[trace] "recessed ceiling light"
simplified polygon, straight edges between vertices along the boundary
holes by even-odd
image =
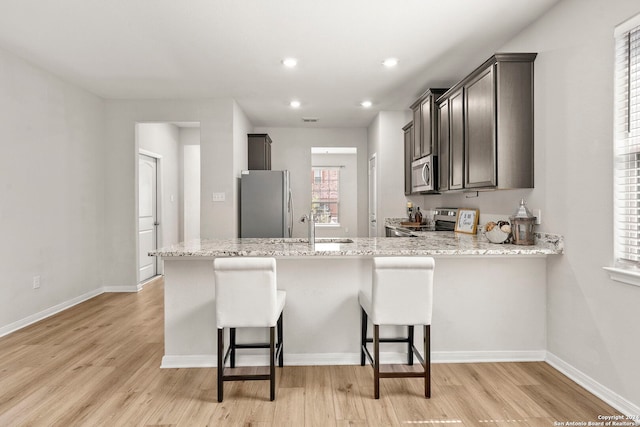
[[[290,103],[290,107],[295,108],[299,108],[301,105],[300,101],[296,100],[292,100]]]
[[[297,64],[297,59],[293,58],[286,58],[281,61],[283,65],[289,68],[292,68],[296,66]]]
[[[396,58],[387,58],[381,63],[386,67],[390,67],[388,68],[395,67],[398,63],[398,59]]]
[[[365,108],[370,108],[372,106],[372,102],[367,100],[362,102],[361,103],[360,105]]]

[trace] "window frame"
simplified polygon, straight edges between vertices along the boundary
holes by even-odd
[[[312,166],[311,171],[311,212],[313,212],[316,217],[316,226],[321,227],[340,227],[341,225],[340,221],[341,217],[341,166]],[[316,171],[335,171],[337,174],[337,178],[329,181],[335,181],[337,185],[336,193],[337,193],[336,201],[322,201],[318,202],[313,200],[316,193],[314,188]],[[323,203],[335,204],[336,208],[335,212],[337,217],[337,222],[319,222],[314,204]]]
[[[613,220],[614,242],[613,255],[614,263],[613,267],[604,267],[612,280],[640,287],[640,250],[634,249],[640,241],[640,13],[617,26],[614,32],[615,41],[614,66],[613,169]]]

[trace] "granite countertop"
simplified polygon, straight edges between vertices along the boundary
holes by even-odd
[[[455,233],[450,231],[422,232],[420,237],[397,238],[393,237],[324,239],[318,239],[313,247],[303,238],[244,238],[197,240],[177,244],[150,252],[149,256],[174,257],[260,256],[286,257],[331,256],[425,256],[442,255],[451,256],[455,255],[470,256],[540,256],[562,254],[564,248],[562,236],[547,234],[540,234],[535,246],[519,246],[511,244],[495,244],[488,242],[484,236]]]

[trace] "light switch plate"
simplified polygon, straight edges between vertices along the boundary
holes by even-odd
[[[215,202],[224,202],[226,199],[225,193],[223,192],[214,192],[212,195],[212,201]]]

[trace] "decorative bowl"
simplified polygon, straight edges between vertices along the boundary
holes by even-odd
[[[486,231],[486,224],[483,228],[483,233],[486,238],[492,243],[500,244],[504,243],[508,241],[511,233],[505,232],[498,226],[493,227],[490,231]]]

